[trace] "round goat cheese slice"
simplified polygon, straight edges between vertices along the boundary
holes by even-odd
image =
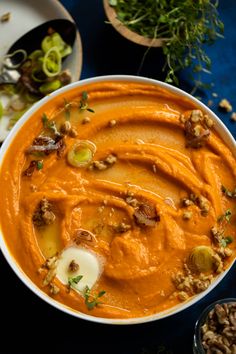
[[[98,279],[101,272],[101,263],[99,259],[96,254],[84,248],[72,246],[65,249],[61,254],[58,260],[56,275],[57,277],[63,284],[68,285],[76,291],[83,292],[87,286],[91,289],[94,285]]]

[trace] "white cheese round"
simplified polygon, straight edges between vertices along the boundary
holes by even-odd
[[[101,267],[100,262],[98,258],[95,254],[84,248],[77,247],[75,246],[71,246],[63,251],[58,259],[58,263],[56,273],[57,278],[65,285],[69,285],[70,280],[71,288],[82,293],[87,285],[91,289],[94,285],[98,279],[101,272]],[[70,271],[70,265],[73,260],[78,266],[78,269],[75,271]],[[83,277],[76,283],[73,279],[75,280],[79,276]]]

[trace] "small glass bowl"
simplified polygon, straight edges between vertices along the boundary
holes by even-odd
[[[193,343],[193,354],[206,354],[206,352],[204,348],[203,347],[201,337],[201,328],[204,324],[210,311],[214,308],[216,304],[220,304],[231,303],[233,302],[236,303],[236,298],[227,298],[219,300],[218,300],[211,304],[203,310],[195,325]]]

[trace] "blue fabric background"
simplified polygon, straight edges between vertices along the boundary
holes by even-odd
[[[185,354],[191,354],[194,325],[199,315],[204,308],[215,300],[227,297],[236,297],[236,264],[221,283],[208,295],[202,300],[188,309],[172,317],[151,323],[133,326],[110,326],[91,323],[70,317],[47,305],[28,290],[14,274],[0,253],[1,295],[1,305],[0,316],[2,329],[0,336],[0,354],[9,353],[73,353],[132,354],[156,354],[160,353]],[[85,78],[108,74],[136,74],[145,49],[129,42],[118,34],[110,25],[105,23],[105,15],[103,9],[102,0],[61,0],[63,4],[74,17],[81,35],[83,47],[83,66],[81,78]],[[236,139],[236,123],[230,122],[230,114],[219,112],[217,108],[218,103],[221,98],[227,98],[236,109],[236,0],[220,0],[219,12],[225,25],[225,39],[217,41],[213,46],[209,47],[207,51],[213,62],[211,77],[204,76],[204,80],[214,82],[215,86],[211,91],[202,92],[203,102],[207,103],[209,99],[213,100],[212,108],[227,126]],[[162,58],[160,49],[154,49],[149,52],[140,75],[160,79]],[[188,88],[185,72],[181,76],[181,87]],[[218,93],[218,98],[212,97],[212,92]]]

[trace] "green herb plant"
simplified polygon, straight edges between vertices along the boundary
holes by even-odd
[[[152,0],[109,0],[110,6],[114,7],[118,19],[131,30],[143,36],[154,39],[161,38],[165,41],[162,48],[165,59],[165,63],[162,70],[167,72],[165,80],[166,82],[178,85],[178,79],[176,73],[181,69],[191,67],[194,73],[198,73],[198,78],[194,80],[196,88],[203,86],[201,80],[201,72],[210,73],[211,61],[204,49],[204,44],[212,44],[219,37],[223,37],[224,26],[222,22],[219,18],[217,9],[218,5],[218,0],[160,0],[156,1]]]

